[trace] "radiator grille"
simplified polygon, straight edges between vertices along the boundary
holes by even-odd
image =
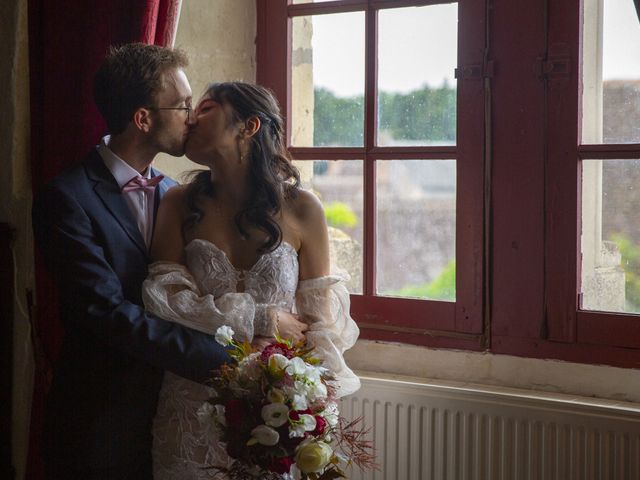
[[[640,480],[640,414],[593,405],[548,400],[469,389],[459,389],[364,378],[362,390],[342,402],[341,413],[349,418],[364,416],[366,425],[372,427],[370,437],[375,443],[380,471],[363,473],[356,469],[350,471],[349,478],[355,480],[485,480],[592,480]]]

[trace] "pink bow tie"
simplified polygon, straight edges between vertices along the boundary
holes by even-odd
[[[142,190],[148,192],[153,192],[158,184],[163,180],[164,176],[162,175],[158,175],[149,179],[139,176],[133,178],[122,187],[122,192],[124,193],[136,190]]]

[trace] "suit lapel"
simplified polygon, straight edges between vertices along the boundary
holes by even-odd
[[[117,183],[97,152],[94,152],[87,161],[86,165],[88,177],[95,182],[94,190],[109,211],[124,230],[133,242],[145,256],[149,254],[145,242],[134,218],[123,196]]]

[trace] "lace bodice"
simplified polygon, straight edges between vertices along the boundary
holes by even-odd
[[[360,331],[349,314],[349,295],[340,277],[330,276],[298,281],[299,269],[297,252],[290,244],[283,242],[272,252],[262,255],[249,270],[238,270],[231,263],[226,254],[211,242],[196,238],[185,247],[186,266],[168,262],[156,262],[149,267],[149,275],[143,286],[143,298],[146,309],[161,317],[207,333],[213,333],[221,325],[231,325],[238,337],[251,340],[254,334],[273,335],[275,330],[266,313],[268,308],[274,307],[288,311],[295,311],[310,325],[306,335],[307,343],[315,348],[315,353],[335,375],[340,396],[352,393],[359,388],[359,381],[344,361],[342,354],[355,343]],[[209,420],[198,415],[203,404],[213,393],[209,388],[167,372],[159,396],[158,408],[153,427],[154,480],[186,480],[215,478],[215,470],[208,470],[202,467],[214,465],[225,466],[229,461],[223,446],[217,442],[215,430]]]
[[[248,270],[237,270],[230,262],[225,252],[221,250],[213,243],[200,239],[194,239],[185,248],[187,266],[193,275],[201,292],[211,294],[215,297],[219,297],[225,294],[238,292],[238,284],[244,285],[244,292],[250,294],[256,303],[267,304],[277,304],[288,310],[292,308],[298,280],[298,266],[297,253],[293,246],[286,242],[282,242],[277,249],[272,252],[260,256],[256,263]]]

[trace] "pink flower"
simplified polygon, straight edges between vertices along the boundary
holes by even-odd
[[[270,356],[277,353],[282,355],[289,359],[294,358],[294,351],[290,348],[284,343],[275,343],[269,345],[265,347],[261,354],[261,358],[262,362],[267,363]]]

